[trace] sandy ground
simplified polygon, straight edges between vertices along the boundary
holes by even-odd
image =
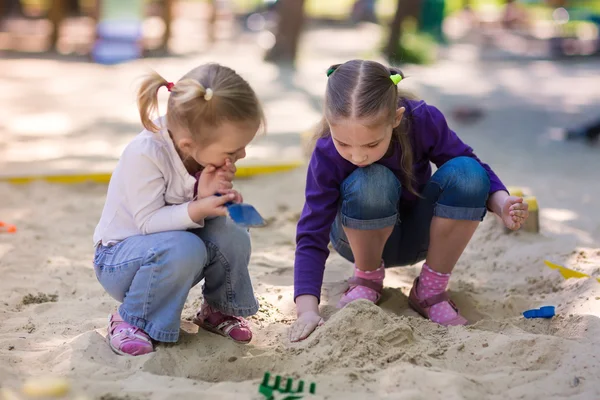
[[[91,265],[91,234],[101,210],[105,187],[93,185],[64,187],[41,183],[18,187],[0,186],[3,197],[0,215],[18,224],[19,233],[0,237],[0,294],[0,385],[17,386],[25,376],[50,374],[69,376],[77,390],[102,399],[152,399],[189,398],[258,399],[258,383],[265,370],[317,382],[317,398],[386,398],[403,399],[448,398],[456,399],[545,398],[593,399],[600,397],[600,346],[596,340],[600,332],[600,286],[594,279],[565,280],[542,264],[546,257],[594,275],[600,275],[600,249],[578,247],[561,235],[505,234],[492,215],[485,220],[458,265],[449,290],[473,325],[447,329],[421,319],[407,307],[407,293],[419,267],[389,269],[381,308],[361,302],[337,312],[334,307],[352,266],[335,254],[330,257],[325,278],[323,312],[328,322],[306,341],[294,345],[287,341],[286,332],[294,317],[292,295],[295,220],[302,204],[303,168],[288,174],[263,177],[238,183],[248,202],[255,202],[272,223],[268,228],[253,231],[254,251],[250,268],[261,305],[260,313],[251,319],[256,339],[248,347],[196,329],[190,321],[201,295],[199,288],[194,288],[184,309],[181,340],[176,346],[159,346],[156,354],[135,358],[119,357],[112,353],[104,340],[106,317],[116,304],[96,282]],[[526,320],[519,314],[526,309],[548,304],[557,306],[557,316],[551,320]],[[543,229],[549,224],[542,218]]]
[[[333,253],[326,270],[322,311],[328,322],[303,343],[290,344],[286,333],[295,316],[292,298],[295,223],[303,203],[305,169],[237,182],[238,190],[272,222],[267,228],[254,230],[251,272],[262,310],[251,319],[256,339],[246,347],[202,331],[189,322],[202,294],[194,288],[184,309],[181,341],[175,346],[159,346],[155,354],[136,358],[117,357],[105,343],[105,320],[116,304],[97,283],[92,268],[92,233],[103,206],[106,185],[57,186],[43,183],[20,186],[0,185],[0,219],[18,225],[18,234],[0,234],[0,386],[17,388],[27,376],[68,376],[75,391],[96,399],[259,399],[258,384],[265,371],[317,382],[317,399],[600,399],[600,285],[593,279],[565,279],[542,264],[545,259],[600,277],[599,149],[557,140],[556,127],[570,126],[593,117],[600,103],[598,62],[551,63],[541,62],[479,64],[466,47],[454,46],[445,60],[432,67],[408,67],[406,83],[449,116],[449,121],[509,185],[522,185],[540,201],[542,234],[504,233],[493,216],[486,218],[458,264],[450,284],[451,294],[473,325],[447,329],[423,320],[408,308],[406,295],[420,266],[388,270],[381,307],[358,302],[339,312],[334,308],[353,266]],[[20,60],[2,60],[2,118],[0,122],[0,168],[3,172],[106,168],[113,164],[122,146],[138,131],[130,84],[144,62],[110,69],[84,64],[44,60],[33,64]],[[375,45],[378,35],[358,41],[353,31],[326,31],[306,34],[311,47],[302,54],[299,69],[290,75],[227,47],[194,59],[164,59],[152,66],[173,75],[211,57],[245,71],[266,104],[269,132],[279,139],[256,146],[254,154],[300,151],[298,133],[315,122],[324,84],[323,65],[350,58]],[[481,105],[485,118],[471,125],[461,125],[450,117],[453,105]],[[544,305],[556,305],[557,316],[551,320],[524,320],[522,311]],[[339,42],[324,40],[336,34]]]

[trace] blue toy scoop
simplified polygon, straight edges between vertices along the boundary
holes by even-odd
[[[264,219],[256,209],[252,205],[244,203],[237,203],[229,202],[225,204],[228,210],[229,217],[237,224],[244,227],[262,227],[266,225],[266,221]],[[220,194],[216,194],[217,196],[221,196]]]
[[[545,306],[538,309],[533,309],[523,312],[523,316],[528,319],[533,318],[550,318],[554,317],[555,313],[555,307],[553,306]]]

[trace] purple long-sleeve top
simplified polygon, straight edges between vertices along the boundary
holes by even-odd
[[[295,298],[301,295],[312,295],[320,299],[326,259],[329,254],[328,246],[330,230],[337,214],[341,183],[358,167],[341,157],[335,148],[331,135],[318,140],[309,164],[305,192],[305,204],[297,226],[294,274]],[[416,191],[420,193],[432,175],[431,161],[439,167],[449,160],[461,156],[468,156],[478,161],[487,172],[491,181],[490,194],[500,190],[506,190],[505,186],[488,165],[480,161],[471,148],[460,140],[456,133],[449,129],[445,117],[438,109],[421,101],[407,101],[402,105],[406,108],[405,116],[411,119],[409,133],[413,154],[413,169]],[[403,182],[400,160],[401,150],[396,142],[396,149],[377,162],[388,168]],[[401,196],[401,204],[410,206],[418,198],[407,190],[403,190]]]

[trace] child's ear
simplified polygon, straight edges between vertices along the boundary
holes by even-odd
[[[402,119],[403,115],[405,111],[405,107],[402,107],[396,110],[396,111],[393,128],[394,126],[394,128],[398,127]]]
[[[177,144],[178,148],[185,154],[189,155],[192,151],[194,147],[194,143],[192,139],[187,137],[179,140]]]

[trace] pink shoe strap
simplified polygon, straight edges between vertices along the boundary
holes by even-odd
[[[361,278],[355,276],[349,279],[348,282],[351,289],[355,286],[363,286],[371,289],[380,294],[383,289],[383,285],[381,282],[377,282],[372,280]]]
[[[243,319],[238,317],[231,317],[225,320],[217,325],[216,329],[223,332],[224,334],[229,335],[232,330],[238,328],[247,328],[248,326],[247,322]]]
[[[418,301],[419,306],[423,308],[429,308],[437,304],[444,302],[448,302],[453,309],[458,313],[458,308],[452,300],[448,296],[447,292],[443,292],[436,295]]]
[[[223,330],[227,335],[233,328],[246,328],[249,326],[247,321],[243,318],[234,316],[227,315],[213,309],[209,306],[202,309],[197,315],[198,319],[204,322],[208,322],[212,325],[218,330]],[[208,321],[209,318],[214,315],[218,315],[218,319],[213,323]]]

